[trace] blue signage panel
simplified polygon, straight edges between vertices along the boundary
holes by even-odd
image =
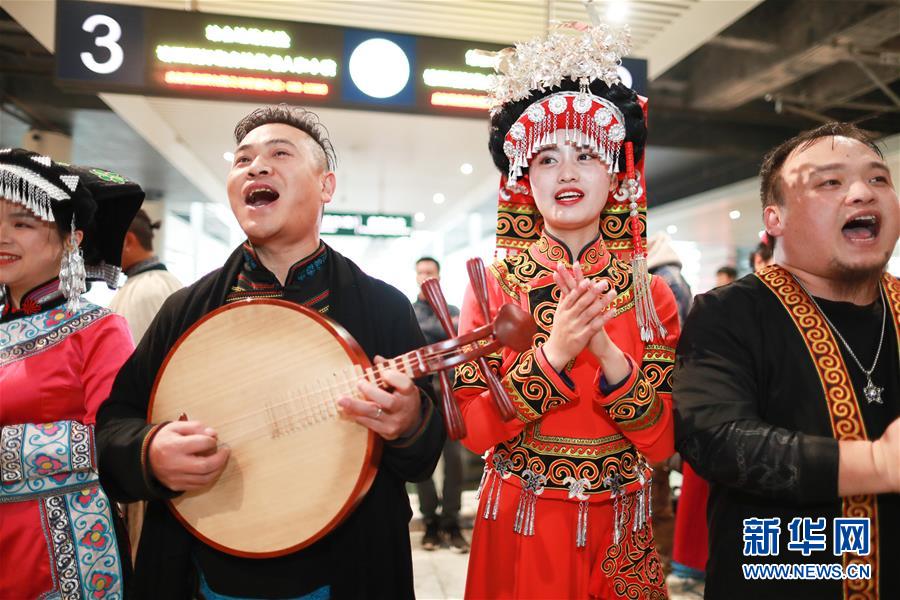
[[[491,64],[479,51],[493,52],[504,48],[499,44],[372,31],[327,25],[71,0],[57,1],[56,40],[57,81],[63,85],[101,91],[168,96],[188,96],[214,99],[357,108],[487,118]],[[623,59],[623,77],[640,94],[647,94],[647,66],[645,60]]]
[[[408,35],[362,30],[346,29],[344,33],[343,68],[341,79],[342,89],[342,100],[349,103],[407,108],[414,107],[416,99],[415,92],[418,73],[416,57],[416,38]]]

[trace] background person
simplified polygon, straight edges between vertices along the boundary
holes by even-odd
[[[442,494],[438,496],[433,477],[421,481],[416,484],[420,509],[424,518],[425,532],[422,539],[422,547],[427,550],[434,550],[442,545],[441,536],[446,536],[447,542],[452,549],[462,553],[468,552],[469,544],[460,531],[459,517],[461,502],[463,471],[462,456],[463,448],[459,441],[452,440],[447,437],[442,454],[443,460],[443,481]],[[418,296],[413,305],[417,320],[427,343],[431,344],[448,338],[440,322],[420,289]],[[418,285],[431,278],[440,280],[440,264],[435,258],[423,257],[416,262],[416,280]],[[454,326],[454,330],[458,329],[459,308],[448,304],[449,311]],[[431,383],[435,391],[435,398],[440,397],[439,382],[437,375],[431,375]],[[437,511],[440,506],[440,516]]]
[[[183,287],[180,281],[170,272],[153,251],[153,231],[160,228],[160,221],[152,222],[145,211],[140,210],[131,223],[123,244],[122,255],[122,263],[123,271],[127,278],[126,282],[113,298],[110,304],[110,309],[126,318],[136,344],[138,342],[163,303],[171,294]]]
[[[716,282],[715,287],[720,287],[733,282],[737,279],[737,270],[733,267],[729,265],[726,265],[719,268],[716,273]]]

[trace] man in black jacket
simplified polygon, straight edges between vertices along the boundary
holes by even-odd
[[[767,155],[760,174],[763,222],[776,243],[774,265],[696,298],[679,342],[673,388],[676,411],[676,444],[683,457],[711,485],[708,504],[709,542],[705,598],[811,600],[900,598],[900,542],[900,349],[900,281],[884,271],[900,234],[900,203],[882,152],[866,134],[850,124],[830,123],[786,141]]]
[[[388,392],[363,381],[358,386],[365,399],[341,398],[338,403],[345,415],[379,434],[385,442],[378,473],[367,495],[345,521],[328,535],[299,552],[272,559],[247,559],[226,554],[190,536],[161,501],[212,484],[230,459],[228,447],[217,443],[217,433],[201,422],[146,423],[147,406],[157,371],[178,338],[207,313],[227,303],[258,296],[283,298],[328,315],[349,331],[369,357],[398,355],[425,344],[410,304],[397,289],[370,277],[319,239],[322,211],[334,192],[333,149],[314,113],[282,105],[258,109],[239,122],[234,132],[237,146],[227,186],[231,207],[248,239],[220,268],[169,298],[119,375],[97,419],[97,442],[103,486],[118,501],[150,500],[129,594],[141,598],[194,598],[411,598],[413,591],[408,525],[411,514],[404,483],[429,477],[440,455],[445,435],[440,413],[434,409],[426,380],[415,382],[397,371],[387,370],[383,376],[393,391]],[[272,502],[304,502],[302,497],[273,497]],[[240,340],[234,340],[235,353],[241,351]]]

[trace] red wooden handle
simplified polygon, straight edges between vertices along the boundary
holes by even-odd
[[[481,309],[483,318],[485,323],[491,322],[490,308],[487,290],[487,284],[485,275],[483,261],[477,257],[468,260],[466,264],[470,281],[473,291]]]
[[[489,366],[485,358],[481,357],[478,362],[488,387],[500,414],[504,421],[509,421],[515,416],[516,412],[511,400],[499,380]],[[490,305],[487,290],[487,284],[483,262],[480,258],[476,257],[468,260],[466,265],[472,289],[479,304],[485,323],[491,322]]]
[[[466,428],[461,413],[453,395],[447,369],[439,372],[439,377],[441,388],[442,404],[444,417],[450,439],[457,440],[466,436]]]
[[[466,430],[461,413],[453,395],[447,370],[439,371],[444,419],[447,428],[449,437],[454,440],[460,439],[466,435]],[[432,278],[425,281],[421,287],[423,292],[449,338],[455,337],[456,333],[445,297],[437,279]]]
[[[425,295],[435,314],[449,337],[454,337],[456,333],[445,297],[437,279],[431,278],[422,283],[421,288]]]
[[[502,384],[488,364],[484,357],[480,357],[478,361],[495,404],[503,420],[508,421],[515,417],[516,410],[511,401]]]

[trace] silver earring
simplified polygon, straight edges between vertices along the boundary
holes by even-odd
[[[59,277],[60,281],[60,289],[67,300],[66,307],[67,312],[74,313],[81,308],[81,296],[86,290],[86,275],[82,251],[76,240],[75,222],[73,217],[70,235],[66,243],[66,248],[62,258]]]

